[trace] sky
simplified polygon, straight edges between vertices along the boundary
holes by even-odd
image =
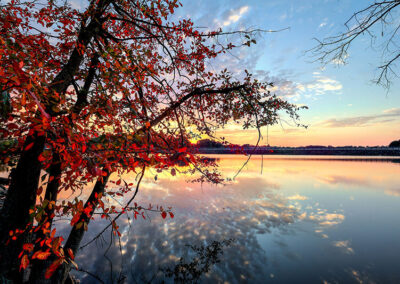
[[[363,146],[388,145],[391,141],[400,139],[400,88],[399,79],[394,79],[389,90],[372,83],[377,74],[377,67],[381,62],[381,48],[378,37],[375,45],[371,43],[371,39],[367,36],[357,39],[350,48],[347,64],[329,64],[323,65],[306,52],[317,45],[315,38],[321,39],[346,31],[344,23],[357,11],[368,6],[373,1],[361,0],[308,0],[304,1],[284,0],[251,0],[247,1],[237,0],[182,0],[183,7],[178,9],[176,16],[180,18],[190,18],[197,27],[214,29],[221,28],[225,31],[229,31],[245,29],[284,30],[279,32],[261,34],[257,36],[257,44],[250,47],[241,48],[210,66],[216,70],[226,68],[238,75],[246,69],[259,78],[275,84],[274,92],[293,103],[300,105],[307,105],[309,109],[300,111],[300,123],[307,125],[307,129],[298,127],[283,115],[281,124],[262,129],[263,138],[261,145],[269,144],[276,146],[329,145],[338,146],[354,145]],[[227,138],[230,142],[243,144],[257,142],[257,130],[242,130],[239,125],[229,125],[216,133]],[[226,40],[239,40],[236,38],[227,38]]]

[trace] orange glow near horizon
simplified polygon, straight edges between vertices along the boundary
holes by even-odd
[[[388,146],[392,141],[400,139],[400,131],[398,125],[394,124],[386,124],[384,125],[373,125],[366,127],[350,127],[334,128],[311,126],[307,129],[301,128],[292,128],[284,130],[279,126],[274,126],[269,128],[268,143],[267,140],[267,128],[263,127],[261,131],[263,138],[260,142],[260,145],[266,145],[288,147],[294,147],[311,145],[336,146]],[[253,144],[257,143],[258,133],[256,129],[241,130],[236,127],[226,127],[228,128],[217,131],[217,136],[226,138],[230,143],[239,144]]]

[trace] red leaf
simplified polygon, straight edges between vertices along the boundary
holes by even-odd
[[[187,148],[188,147],[184,147],[182,148],[181,148],[177,151],[180,153],[186,152]]]
[[[71,222],[71,226],[73,226],[79,221],[80,215],[78,212],[77,214],[74,214],[76,215],[72,218]]]
[[[37,259],[44,260],[48,258],[51,254],[51,253],[47,251],[48,252],[41,251],[37,251],[37,253],[36,251],[32,257],[32,259]]]
[[[29,260],[27,255],[24,255],[21,260],[20,269],[21,272],[21,269],[26,269],[29,264]]]
[[[34,143],[33,142],[29,144],[25,147],[25,151],[27,151],[33,147]]]
[[[51,277],[56,270],[61,264],[63,260],[62,259],[58,259],[54,261],[49,267],[46,271],[45,274],[45,278],[48,279]]]
[[[170,217],[173,218],[174,218],[174,214],[171,212],[169,212]]]
[[[41,162],[45,161],[46,159],[41,153],[38,158],[38,161]]]
[[[28,243],[23,245],[23,250],[25,250],[29,252],[33,251],[34,245],[32,243]]]
[[[121,183],[121,179],[119,179],[116,183],[116,185],[120,185]]]
[[[164,210],[161,214],[161,215],[164,220],[167,216],[167,214]]]

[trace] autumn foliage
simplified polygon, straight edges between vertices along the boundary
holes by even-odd
[[[143,210],[156,210],[164,219],[175,217],[170,209],[159,206],[144,207],[133,203],[146,168],[175,175],[178,167],[185,166],[186,173],[200,173],[202,181],[221,182],[221,178],[213,169],[213,163],[196,155],[191,149],[190,141],[203,134],[212,134],[216,126],[222,127],[232,120],[242,124],[244,129],[277,123],[279,109],[284,110],[296,118],[296,107],[268,92],[271,84],[258,81],[247,72],[240,81],[235,80],[229,70],[211,71],[208,67],[208,62],[238,46],[233,44],[222,45],[216,39],[224,35],[223,31],[198,31],[189,19],[173,20],[173,14],[180,4],[175,0],[92,0],[84,8],[76,9],[67,2],[50,0],[37,2],[13,0],[1,6],[0,19],[1,162],[11,169],[7,195],[0,216],[0,230],[2,245],[0,252],[1,274],[12,280],[22,279],[22,272],[30,266],[30,274],[46,278],[55,277],[61,282],[65,281],[71,266],[76,266],[74,256],[78,251],[82,237],[95,211],[110,221],[110,226],[118,237],[118,217],[130,211],[136,217],[144,217]],[[87,200],[76,199],[67,201],[58,199],[59,192],[82,190],[90,182],[95,183]],[[52,226],[55,216],[70,216],[71,232],[65,241]],[[123,195],[133,191],[134,195],[130,201],[119,209],[102,201],[106,195]],[[123,173],[138,174],[138,184],[129,184],[118,177]],[[243,45],[250,45],[252,32],[242,32]],[[107,191],[107,181],[119,187],[119,191]],[[44,269],[40,262],[47,261]]]

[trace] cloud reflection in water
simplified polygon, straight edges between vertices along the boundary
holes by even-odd
[[[146,220],[121,220],[119,224],[123,235],[121,241],[122,251],[117,241],[106,254],[112,265],[114,283],[118,278],[118,274],[121,269],[127,283],[152,281],[158,284],[164,277],[159,268],[172,267],[178,263],[180,258],[190,259],[191,255],[187,245],[203,245],[232,238],[236,241],[225,248],[220,262],[202,278],[205,283],[249,283],[265,283],[266,279],[279,283],[296,280],[327,282],[355,279],[351,271],[365,271],[360,260],[358,266],[350,263],[362,252],[356,237],[351,238],[352,231],[342,231],[357,211],[348,216],[348,212],[353,207],[346,207],[345,200],[354,206],[366,191],[382,195],[384,190],[379,190],[378,182],[386,188],[393,188],[395,170],[389,163],[384,166],[355,162],[350,162],[292,161],[264,160],[263,176],[260,174],[259,159],[253,159],[245,171],[234,181],[224,186],[215,186],[186,183],[184,177],[172,177],[161,174],[156,182],[150,174],[141,187],[137,202],[145,206],[149,203],[172,207],[176,218],[163,220],[159,214],[150,214]],[[77,258],[83,268],[97,274],[107,282],[111,282],[110,264],[103,255],[106,248],[99,242],[80,252]],[[243,158],[225,157],[221,159],[221,170],[227,176],[232,176],[243,162]],[[90,240],[104,225],[104,221],[91,222],[86,240]],[[79,274],[88,284],[92,280],[89,275]],[[358,163],[356,173],[345,169],[354,167],[354,163]],[[332,195],[331,184],[341,195]],[[317,187],[312,186],[322,181],[325,186]],[[126,181],[131,182],[134,178],[127,176]],[[368,255],[367,260],[376,258]],[[108,233],[104,238],[109,239]]]

